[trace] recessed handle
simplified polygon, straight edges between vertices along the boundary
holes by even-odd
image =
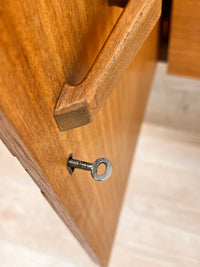
[[[161,0],[130,0],[127,4],[97,57],[86,77],[79,85],[72,86],[67,84],[64,85],[62,89],[54,111],[54,116],[60,130],[63,131],[78,127],[90,123],[95,117],[98,112],[102,107],[110,94],[119,81],[122,75],[128,67],[146,39],[158,20],[161,12]]]

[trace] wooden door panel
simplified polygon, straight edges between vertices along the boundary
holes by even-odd
[[[170,33],[169,59],[169,66],[168,71],[169,73],[193,77],[200,78],[200,0],[173,0]]]
[[[53,113],[60,90],[64,82],[77,83],[82,80],[89,68],[122,10],[115,7],[109,7],[105,1],[90,1],[43,1],[42,4],[36,1],[2,1],[1,7],[1,40],[0,44],[1,66],[0,84],[1,92],[1,138],[14,155],[18,157],[23,166],[36,182],[44,195],[90,255],[94,260],[103,266],[107,265],[119,214],[138,133],[142,119],[155,64],[157,47],[157,27],[151,34],[114,91],[95,119],[91,124],[75,129],[64,132],[60,132],[54,119]],[[67,158],[71,152],[77,158],[91,162],[102,156],[110,159],[113,165],[113,174],[107,181],[100,183],[93,180],[88,172],[77,170],[71,176],[66,168]],[[77,10],[74,16],[72,10]]]

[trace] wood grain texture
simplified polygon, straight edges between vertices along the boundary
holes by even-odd
[[[170,34],[169,59],[169,63],[168,72],[172,74],[176,74],[186,76],[200,78],[200,0],[173,0],[172,14],[172,18]]]
[[[24,167],[33,178],[41,189],[44,195],[57,212],[93,258],[102,266],[106,266],[108,261],[122,201],[133,153],[143,114],[154,69],[154,65],[156,57],[157,29],[150,36],[114,92],[91,124],[80,128],[61,133],[56,125],[53,112],[60,90],[61,86],[64,81],[75,84],[81,81],[91,65],[98,52],[98,48],[103,44],[107,35],[121,12],[121,9],[110,7],[103,1],[76,1],[45,1],[41,2],[33,1],[1,1],[1,9],[0,28],[1,32],[0,53],[0,82],[1,96],[0,107],[4,115],[1,115],[1,137],[22,163]],[[77,158],[90,162],[102,156],[109,158],[113,165],[113,174],[111,178],[102,183],[95,182],[86,171],[76,170],[72,177],[66,169],[66,162],[70,152]],[[103,14],[105,19],[101,20]]]
[[[13,127],[2,112],[0,109],[0,135],[1,139],[10,151],[20,162],[26,171],[33,179],[40,189],[42,194],[55,210],[60,217],[63,221],[69,228],[73,234],[79,241],[94,261],[95,262],[100,264],[99,260],[96,255],[95,255],[86,241],[83,235],[78,228],[61,201],[59,197],[55,192],[42,172],[25,145]]]
[[[200,171],[200,135],[194,135],[155,125],[143,124],[137,146],[134,162],[131,171],[128,186],[112,251],[109,267],[164,267],[168,266],[179,267],[200,267],[199,253],[200,249],[200,181],[199,177]],[[55,267],[97,267],[84,252],[47,204],[21,167],[0,142],[0,258],[1,266],[20,267]],[[171,76],[165,74],[167,79]],[[185,81],[181,78],[183,86]],[[29,199],[25,199],[28,194]]]
[[[84,80],[79,84],[75,86],[70,86],[69,84],[65,84],[59,97],[54,113],[55,118],[60,130],[62,131],[72,129],[86,124],[92,121],[100,110],[125,71],[133,59],[158,20],[161,10],[161,1],[157,0],[142,0],[136,1],[133,0],[129,1],[117,22],[109,37],[103,47],[89,72]]]

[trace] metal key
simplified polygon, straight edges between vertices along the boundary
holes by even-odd
[[[70,154],[67,163],[67,168],[71,174],[73,173],[75,168],[83,169],[84,170],[91,171],[91,174],[93,178],[97,181],[104,181],[110,177],[112,172],[112,166],[111,162],[107,159],[105,158],[101,158],[97,159],[94,163],[90,163],[73,159],[73,154]],[[106,165],[106,169],[104,173],[101,175],[100,176],[97,172],[97,170],[100,164],[104,164]]]

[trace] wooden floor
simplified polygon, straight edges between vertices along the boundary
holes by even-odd
[[[191,79],[173,75],[166,75],[167,71],[167,64],[163,63],[158,63],[154,81],[149,100],[149,102],[146,113],[146,121],[164,126],[169,127],[186,132],[193,132],[200,136],[200,79]]]
[[[109,267],[200,267],[200,134],[175,129],[150,123],[144,123],[141,132],[125,198],[112,253]],[[96,266],[91,260],[42,196],[39,190],[15,158],[11,156],[2,143],[0,143],[0,267],[7,267],[92,267]]]

